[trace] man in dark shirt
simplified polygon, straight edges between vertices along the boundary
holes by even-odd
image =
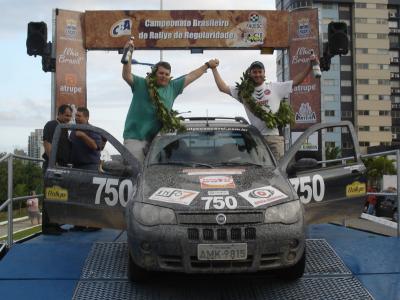
[[[95,132],[78,130],[75,130],[71,132],[70,138],[72,146],[71,157],[71,161],[74,167],[75,168],[91,170],[98,170],[100,161],[100,150],[103,144],[101,136]],[[76,123],[86,125],[90,123],[88,123],[89,117],[89,112],[87,108],[83,107],[78,107],[75,117]]]
[[[72,108],[68,105],[61,105],[58,109],[57,118],[56,120],[52,120],[46,123],[44,127],[43,134],[43,143],[45,152],[42,157],[45,160],[43,164],[43,172],[45,172],[47,168],[50,155],[52,148],[52,142],[54,133],[56,128],[58,124],[62,124],[69,123],[71,119],[72,115]],[[57,151],[56,162],[58,165],[65,166],[69,163],[70,155],[70,150],[71,146],[68,137],[68,131],[63,128],[60,138]]]
[[[62,105],[58,107],[57,120],[52,120],[46,123],[44,127],[43,134],[43,141],[45,152],[42,156],[44,160],[42,168],[43,168],[43,175],[44,175],[48,166],[48,163],[52,148],[53,135],[58,124],[62,124],[69,123],[71,119],[72,115],[72,108],[68,105]],[[65,166],[69,163],[71,146],[68,137],[68,133],[67,129],[63,129],[60,138],[57,149],[56,162],[58,165]],[[43,205],[42,226],[42,234],[60,234],[65,230],[61,228],[59,224],[51,223],[50,222],[47,214],[46,205],[44,201]]]

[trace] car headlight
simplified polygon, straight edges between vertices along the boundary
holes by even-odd
[[[301,211],[300,201],[298,199],[297,201],[293,201],[270,207],[266,209],[265,216],[265,223],[277,223],[290,224],[294,223],[298,221],[300,217]]]
[[[135,219],[140,223],[147,226],[152,226],[164,224],[177,224],[176,219],[174,211],[171,209],[155,206],[153,205],[136,202],[133,207],[133,214]]]

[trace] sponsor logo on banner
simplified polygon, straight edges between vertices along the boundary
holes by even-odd
[[[81,65],[82,64],[84,60],[83,56],[79,53],[79,51],[71,47],[66,47],[62,53],[58,57],[58,61],[61,65],[62,64]]]
[[[298,20],[298,27],[297,31],[298,37],[302,38],[309,37],[309,36],[311,32],[310,23],[309,18],[302,18]]]
[[[246,26],[249,31],[245,33],[246,41],[247,43],[252,44],[262,44],[264,39],[264,32],[263,23],[264,17],[262,17],[256,12],[251,12],[249,15],[247,26]]]
[[[366,184],[358,181],[356,181],[351,184],[346,186],[346,197],[351,197],[362,196],[366,194]]]
[[[63,40],[78,41],[82,41],[82,37],[78,34],[78,27],[79,25],[77,20],[73,19],[67,19],[63,30],[64,36],[62,36],[59,38]]]
[[[132,26],[132,21],[129,19],[123,19],[116,22],[111,26],[110,31],[110,35],[113,37],[130,36],[132,31],[131,32]]]
[[[255,189],[239,193],[239,195],[249,202],[253,207],[257,207],[263,205],[277,201],[281,199],[287,198],[287,195],[283,193],[277,189],[271,186],[267,186]]]
[[[299,47],[296,52],[295,55],[292,56],[292,64],[298,64],[309,63],[311,54],[316,52],[314,50],[313,48],[301,47]]]
[[[307,102],[308,103],[301,103],[299,110],[295,115],[295,122],[298,123],[316,123],[316,114],[312,109],[311,105]]]
[[[190,190],[176,189],[177,188],[160,187],[156,192],[152,194],[149,198],[151,200],[170,203],[188,205],[194,200],[199,193],[200,192]]]
[[[315,84],[304,85],[302,84],[303,85],[298,85],[293,88],[293,92],[298,93],[308,93],[313,92],[317,90],[317,85]]]
[[[66,84],[60,85],[60,91],[61,93],[70,94],[75,94],[82,93],[82,87],[77,85],[77,77],[76,75],[71,73],[66,73],[64,79]]]
[[[233,176],[207,176],[205,177],[200,177],[201,188],[203,189],[222,188],[236,188],[234,181],[232,177]]]
[[[183,169],[182,171],[183,173],[187,173],[187,175],[241,175],[244,171],[245,173],[245,169],[235,169],[237,168],[227,169],[221,168],[219,169]]]
[[[68,190],[66,189],[64,189],[58,186],[52,186],[54,187],[49,187],[45,189],[45,193],[46,199],[53,200],[63,201],[67,201],[68,199]]]

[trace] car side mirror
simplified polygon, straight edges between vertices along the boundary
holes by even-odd
[[[317,168],[318,166],[318,162],[316,159],[312,158],[302,158],[300,159],[294,163],[288,166],[287,170],[287,174],[290,176],[294,176],[297,172],[302,171],[304,171]]]
[[[313,169],[318,167],[318,162],[316,159],[312,158],[302,158],[297,161],[296,162],[293,167],[297,171],[301,171]]]

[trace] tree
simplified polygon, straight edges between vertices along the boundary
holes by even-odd
[[[367,178],[376,184],[380,181],[379,180],[383,178],[383,175],[393,175],[397,174],[397,171],[395,166],[394,165],[395,160],[389,159],[385,156],[379,156],[381,157],[367,158],[364,161],[364,162],[367,169]]]

